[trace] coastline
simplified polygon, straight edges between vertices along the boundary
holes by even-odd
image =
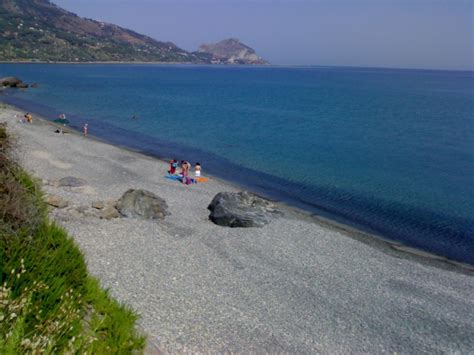
[[[0,64],[51,64],[55,65],[60,64],[71,65],[81,65],[79,64],[92,65],[96,64],[103,65],[131,65],[135,64],[140,65],[187,65],[227,67],[253,67],[276,68],[327,68],[339,68],[351,70],[362,70],[367,69],[382,70],[405,71],[422,71],[461,72],[474,73],[474,69],[464,68],[466,69],[454,69],[414,67],[387,67],[381,66],[377,67],[371,66],[338,66],[323,64],[275,64],[271,63],[265,64],[228,64],[224,63],[220,64],[185,62],[160,62],[122,61],[106,61],[102,62],[98,61],[90,62],[62,62],[40,61],[0,61]]]
[[[14,74],[37,72],[38,76],[25,76],[29,81],[43,82],[42,87],[24,92],[12,90],[5,92],[4,101],[52,119],[66,111],[72,125],[80,129],[87,122],[91,133],[103,138],[113,145],[125,146],[153,156],[176,158],[204,162],[206,171],[265,196],[325,217],[368,233],[380,235],[392,240],[458,261],[474,265],[471,235],[474,231],[467,195],[469,184],[467,176],[456,181],[456,171],[462,170],[461,160],[449,158],[447,147],[437,143],[434,151],[420,147],[428,157],[444,156],[449,179],[444,178],[432,170],[431,159],[416,162],[417,169],[410,161],[416,161],[418,155],[412,154],[397,158],[396,139],[387,142],[392,148],[386,153],[394,155],[393,165],[379,151],[372,159],[368,142],[343,139],[337,135],[328,136],[327,142],[334,140],[331,145],[315,148],[327,141],[322,137],[318,137],[318,144],[303,143],[308,147],[298,152],[299,140],[294,134],[286,146],[275,150],[267,143],[273,140],[271,133],[266,139],[259,139],[254,130],[245,131],[247,124],[232,134],[214,123],[228,121],[228,125],[237,125],[253,115],[246,116],[240,121],[236,110],[229,110],[232,99],[225,105],[220,105],[203,115],[204,110],[196,109],[202,104],[209,108],[213,105],[209,95],[202,102],[193,96],[193,89],[183,87],[194,103],[187,109],[180,108],[178,95],[172,99],[171,111],[163,110],[171,103],[167,97],[148,102],[134,97],[133,90],[143,91],[143,87],[129,88],[124,78],[136,71],[142,79],[148,75],[184,79],[189,75],[186,68],[124,66],[120,69],[106,66],[76,68],[65,65],[40,68],[10,68]],[[267,76],[264,69],[233,69],[187,68],[209,79],[244,75],[249,83],[254,76]],[[51,99],[56,96],[55,79],[41,76],[48,72],[57,73],[70,70],[74,80],[65,86],[57,101]],[[104,70],[110,78],[96,83],[104,90],[102,95],[90,97],[80,87],[89,85],[88,75],[101,77]],[[292,156],[310,160],[317,157],[314,162],[321,166],[317,169],[304,169],[302,164],[295,164],[294,168],[280,169],[286,165],[291,165]],[[347,153],[351,145],[363,151],[361,164],[352,164]],[[299,128],[305,124],[314,128],[311,135],[318,136],[317,124],[299,123],[293,125],[286,121],[302,138],[310,136]],[[210,126],[202,132],[207,138],[200,143],[197,134],[201,120]],[[243,147],[246,155],[240,155],[236,138],[244,141],[253,140],[252,144]],[[383,171],[376,169],[365,174],[363,170],[377,162],[385,167]],[[180,136],[180,124],[190,128],[188,137]],[[337,156],[344,157],[346,174],[339,167]],[[255,117],[274,117],[267,112],[256,110]],[[69,98],[63,95],[79,83],[77,95],[72,91]],[[291,71],[276,71],[275,75],[300,75]],[[103,86],[110,79],[117,85],[110,90]],[[364,136],[364,123],[354,125]],[[443,193],[448,187],[448,181],[452,181],[452,193]],[[331,73],[327,75],[344,78],[346,73]],[[280,151],[284,154],[279,159],[271,151]],[[308,114],[308,120],[317,120],[318,115]],[[361,96],[361,100],[370,111],[370,104]],[[143,120],[129,120],[137,113]],[[118,94],[125,99],[113,104]],[[106,108],[102,103],[103,99],[113,106]],[[144,92],[154,92],[152,86]],[[74,109],[75,101],[82,103]],[[263,136],[272,132],[265,129]],[[295,150],[291,155],[288,146]],[[387,134],[380,130],[377,135]],[[276,164],[269,165],[273,158]],[[394,174],[383,173],[394,170]],[[396,181],[407,181],[401,185]],[[358,73],[356,77],[366,75]]]
[[[377,247],[383,249],[387,249],[400,254],[400,257],[409,257],[417,259],[422,263],[431,263],[435,266],[443,268],[459,268],[459,271],[474,272],[474,265],[450,259],[444,256],[433,253],[392,240],[374,232],[369,232],[351,225],[338,221],[333,218],[321,215],[287,203],[283,201],[265,196],[236,182],[223,179],[211,174],[206,175],[224,186],[228,186],[234,191],[248,191],[256,195],[279,205],[280,209],[284,209],[291,214],[306,219],[310,220],[322,227],[329,228],[345,233],[349,237]],[[117,144],[99,136],[89,135],[87,138],[94,141],[109,145],[138,154],[146,156],[163,163],[163,171],[166,171],[170,157],[161,157],[148,152],[137,149],[121,144]],[[47,119],[36,113],[32,112],[37,119],[41,122],[56,128],[64,128],[63,125],[59,124]],[[82,132],[78,128],[67,126],[67,131],[71,134],[82,136]],[[22,108],[11,104],[4,103],[7,107],[17,111],[22,111]]]
[[[162,350],[223,350],[312,351],[328,352],[353,350],[368,351],[377,349],[374,342],[351,339],[351,334],[344,334],[345,327],[332,319],[330,315],[344,319],[359,336],[365,328],[353,323],[350,315],[340,315],[337,306],[349,310],[370,296],[365,292],[377,285],[384,285],[383,291],[388,292],[386,300],[378,291],[375,303],[389,302],[394,309],[401,305],[391,298],[417,298],[433,287],[454,288],[447,293],[459,292],[459,302],[447,306],[447,298],[435,298],[462,319],[462,314],[472,302],[465,298],[473,291],[471,267],[410,250],[402,246],[279,203],[285,217],[264,228],[255,230],[230,229],[214,226],[207,218],[207,205],[215,192],[240,190],[239,186],[212,177],[210,184],[188,188],[169,181],[161,181],[167,166],[164,161],[121,147],[115,147],[97,138],[84,138],[77,131],[63,136],[53,134],[54,123],[36,117],[33,125],[22,125],[12,116],[21,112],[9,106],[1,115],[18,137],[20,161],[25,168],[44,181],[72,174],[89,181],[92,189],[86,193],[74,191],[60,191],[46,184],[46,192],[59,193],[73,201],[90,204],[91,199],[117,197],[133,184],[157,190],[173,208],[171,217],[161,225],[151,222],[124,220],[112,222],[80,217],[64,220],[63,211],[52,211],[53,217],[71,233],[85,252],[92,272],[111,288],[112,293],[139,310],[144,317],[142,325],[146,332],[161,339],[158,343]],[[394,318],[385,316],[383,308],[376,308],[374,315],[363,311],[370,319],[376,318],[393,331],[403,331],[388,324]],[[388,334],[381,348],[386,350],[407,350]],[[471,340],[457,341],[460,351],[473,345]],[[296,323],[299,316],[304,339],[298,340]],[[326,315],[320,322],[317,317],[305,315],[308,310]],[[262,339],[253,338],[247,324],[252,324]],[[164,275],[148,275],[144,270],[148,267]],[[292,303],[296,309],[295,315],[290,315],[287,308]],[[448,317],[445,311],[431,310],[440,317]],[[159,310],[163,298],[170,310]],[[340,295],[332,294],[342,289],[353,293]],[[441,344],[438,350],[449,349],[450,342]],[[140,248],[147,257],[128,249]],[[327,339],[328,334],[337,334],[341,339]],[[156,242],[170,250],[154,249]],[[273,292],[268,286],[279,290],[275,297],[269,297]],[[211,300],[217,309],[203,305]],[[154,267],[164,259],[164,269]],[[435,333],[447,330],[438,324]],[[408,346],[419,344],[417,336]],[[191,314],[183,308],[193,305]],[[415,326],[420,319],[409,319]],[[186,261],[191,254],[196,261]],[[367,285],[362,292],[359,283]],[[129,292],[138,285],[138,292]],[[218,331],[221,322],[225,331]],[[335,303],[325,303],[334,297]],[[184,304],[176,304],[173,297]],[[126,276],[138,279],[132,282]],[[472,321],[463,320],[473,327]],[[126,167],[136,164],[136,169]],[[201,319],[201,311],[207,316]],[[380,330],[370,328],[372,333]]]

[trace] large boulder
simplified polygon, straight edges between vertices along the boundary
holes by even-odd
[[[236,227],[262,227],[270,222],[272,219],[280,214],[271,202],[247,192],[232,193],[228,192],[221,192],[215,196],[208,208],[211,212],[209,219],[216,224],[221,226]]]
[[[165,200],[148,191],[139,189],[131,189],[126,192],[123,195],[119,200],[117,204],[117,209],[120,213],[122,215],[126,217],[138,217],[146,219],[164,219],[166,215],[169,215],[168,208]]]

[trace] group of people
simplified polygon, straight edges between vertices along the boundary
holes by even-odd
[[[63,113],[59,115],[57,119],[54,120],[54,122],[59,123],[64,125],[62,126],[66,126],[69,122],[67,119],[66,114]],[[83,126],[83,135],[87,137],[88,135],[88,125],[86,122]],[[59,133],[64,133],[64,131],[60,128],[59,128],[54,132]]]
[[[201,165],[198,161],[194,166],[194,179],[190,175],[190,171],[192,167],[190,163],[187,161],[182,160],[180,164],[180,168],[181,172],[177,173],[178,165],[178,160],[174,159],[170,161],[170,166],[168,172],[168,174],[176,176],[177,174],[179,180],[184,184],[188,185],[192,183],[196,183],[201,176]]]

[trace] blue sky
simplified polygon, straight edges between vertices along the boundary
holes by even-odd
[[[201,43],[218,41],[225,38],[236,37],[252,47],[263,57],[274,64],[291,65],[329,65],[446,69],[473,69],[474,21],[473,0],[52,0],[57,4],[81,16],[113,23],[150,36],[159,40],[170,41],[187,50],[196,50]]]

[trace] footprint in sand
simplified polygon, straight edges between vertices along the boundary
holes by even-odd
[[[45,160],[50,164],[55,167],[60,169],[67,170],[72,168],[72,165],[59,160],[54,158],[50,153],[44,151],[36,150],[32,152],[32,155],[36,158],[40,159]]]

